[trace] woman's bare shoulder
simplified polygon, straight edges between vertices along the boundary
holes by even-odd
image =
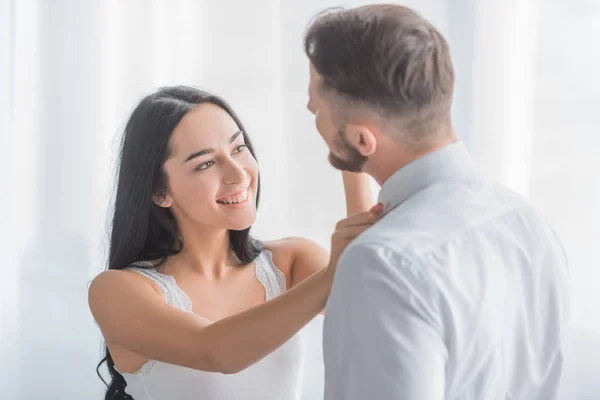
[[[311,240],[298,237],[288,237],[282,239],[265,242],[265,248],[273,253],[273,260],[277,267],[285,274],[288,281],[293,285],[298,283],[315,272],[325,267],[329,258],[329,254],[322,246]]]
[[[96,309],[116,292],[126,290],[131,296],[138,292],[143,292],[151,288],[159,295],[162,294],[159,287],[151,280],[141,274],[129,269],[115,270],[113,269],[104,271],[97,275],[92,281],[88,290],[88,301],[93,313]]]

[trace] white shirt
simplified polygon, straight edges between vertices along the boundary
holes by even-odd
[[[324,320],[325,400],[346,400],[552,400],[558,398],[563,356],[562,346],[567,319],[568,301],[566,256],[558,238],[523,198],[505,188],[485,182],[478,174],[464,145],[456,143],[403,167],[384,183],[380,197],[385,207],[382,219],[353,242],[341,256]]]

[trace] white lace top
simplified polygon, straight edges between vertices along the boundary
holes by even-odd
[[[136,373],[122,373],[127,384],[126,392],[137,400],[300,400],[302,381],[303,349],[300,336],[296,335],[282,346],[255,364],[238,373],[228,375],[196,370],[149,359]],[[190,299],[177,285],[173,277],[157,272],[149,262],[138,262],[127,268],[141,274],[154,281],[161,289],[168,304],[183,311],[192,312],[192,305]],[[268,250],[264,250],[255,261],[257,278],[266,289],[266,301],[281,294],[286,290],[285,275],[273,264],[272,255]]]

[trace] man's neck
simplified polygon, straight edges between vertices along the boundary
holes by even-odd
[[[457,137],[453,135],[446,140],[437,143],[422,150],[416,151],[412,151],[396,143],[390,145],[389,143],[379,147],[377,153],[373,156],[371,156],[366,166],[365,171],[371,175],[382,186],[388,178],[405,166],[427,155],[440,150],[458,141]]]

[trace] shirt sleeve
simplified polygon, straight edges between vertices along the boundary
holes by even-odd
[[[372,245],[352,245],[344,253],[340,261],[327,307],[324,330],[325,384],[325,400],[401,399],[406,400],[441,400],[445,398],[445,366],[447,358],[447,350],[443,339],[435,289],[420,266],[411,264],[396,254],[385,248]]]

